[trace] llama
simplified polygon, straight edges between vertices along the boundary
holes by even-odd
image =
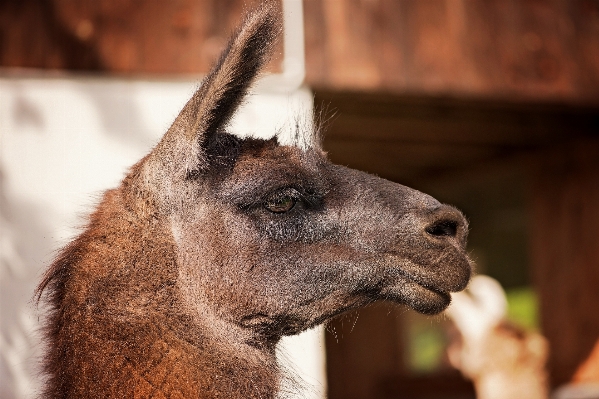
[[[528,332],[505,321],[507,306],[505,294],[500,284],[490,277],[480,275],[473,278],[468,291],[470,295],[465,292],[454,294],[452,304],[445,312],[454,323],[461,336],[460,340],[454,341],[448,349],[449,359],[453,366],[460,370],[465,377],[473,381],[478,399],[507,399],[512,398],[545,399],[549,397],[547,373],[545,367],[548,354],[548,344],[544,337],[535,332]]]
[[[281,28],[277,8],[265,4],[247,16],[218,61],[155,148],[131,168],[118,188],[106,192],[84,231],[61,251],[38,287],[38,298],[43,295],[50,307],[45,331],[48,350],[44,362],[47,375],[46,398],[124,398],[133,397],[272,398],[280,394],[282,372],[276,362],[275,347],[282,336],[296,334],[342,313],[380,299],[408,305],[425,314],[436,314],[450,305],[450,293],[464,289],[470,279],[471,265],[465,251],[467,224],[460,212],[416,190],[328,162],[317,132],[297,125],[293,142],[280,144],[276,133],[271,139],[241,138],[228,129],[228,123],[268,59]]]

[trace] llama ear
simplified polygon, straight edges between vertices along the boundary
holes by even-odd
[[[269,2],[247,15],[241,26],[230,40],[215,66],[203,81],[201,85],[184,107],[173,124],[150,155],[148,161],[153,169],[160,168],[159,177],[180,180],[199,174],[208,167],[209,161],[206,149],[212,146],[219,131],[224,129],[243,100],[256,77],[270,58],[277,37],[281,29],[279,10]]]

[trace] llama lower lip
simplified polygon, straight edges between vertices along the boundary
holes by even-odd
[[[396,285],[382,291],[381,295],[386,299],[405,304],[420,313],[432,315],[439,313],[447,308],[451,301],[451,297],[449,293],[429,286],[426,286],[404,275],[404,278]]]
[[[440,313],[448,307],[451,301],[451,297],[449,293],[415,283],[415,285],[420,288],[415,291],[415,299],[411,301],[407,304],[418,312],[430,315]]]

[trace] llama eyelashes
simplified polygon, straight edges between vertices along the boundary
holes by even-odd
[[[288,187],[277,191],[269,196],[265,202],[263,202],[263,206],[268,210],[274,213],[283,213],[288,212],[294,209],[298,203],[304,206],[305,208],[314,209],[318,208],[323,202],[323,198],[314,194],[307,193],[303,190],[299,190],[292,187]]]
[[[288,189],[276,193],[269,198],[263,205],[263,207],[275,214],[279,214],[288,212],[292,210],[295,206],[297,202],[301,200],[301,195],[294,189]]]
[[[307,190],[296,185],[291,186],[284,186],[278,189],[270,190],[265,194],[253,194],[245,195],[241,198],[236,198],[229,201],[235,203],[238,208],[243,211],[254,211],[265,210],[272,214],[284,214],[294,210],[304,209],[307,210],[317,210],[321,209],[324,202],[324,195],[316,193],[311,190]]]

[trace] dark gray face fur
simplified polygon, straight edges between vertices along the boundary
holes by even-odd
[[[224,140],[237,145],[236,156],[227,167],[218,167],[194,183],[201,199],[187,207],[184,214],[174,217],[172,225],[179,252],[182,288],[189,306],[204,317],[210,314],[267,337],[298,333],[344,311],[381,299],[406,304],[422,313],[433,314],[444,310],[450,302],[449,292],[462,290],[467,285],[471,270],[465,251],[467,224],[461,213],[418,191],[367,174],[330,163],[320,150],[278,146],[275,140]],[[285,205],[273,213],[272,203]]]
[[[178,252],[179,288],[188,313],[222,333],[233,326],[250,340],[262,336],[272,342],[281,335],[297,333],[344,311],[378,299],[386,299],[406,304],[423,313],[438,313],[450,303],[449,292],[464,289],[470,276],[470,265],[464,250],[467,231],[466,221],[459,212],[424,194],[400,185],[330,163],[320,148],[318,135],[313,132],[298,132],[304,144],[297,147],[278,145],[276,140],[241,139],[225,132],[228,122],[243,99],[250,85],[267,60],[279,30],[278,16],[272,8],[264,7],[249,15],[241,29],[232,39],[219,62],[184,108],[156,148],[138,166],[140,171],[133,179],[136,193],[169,220]]]

